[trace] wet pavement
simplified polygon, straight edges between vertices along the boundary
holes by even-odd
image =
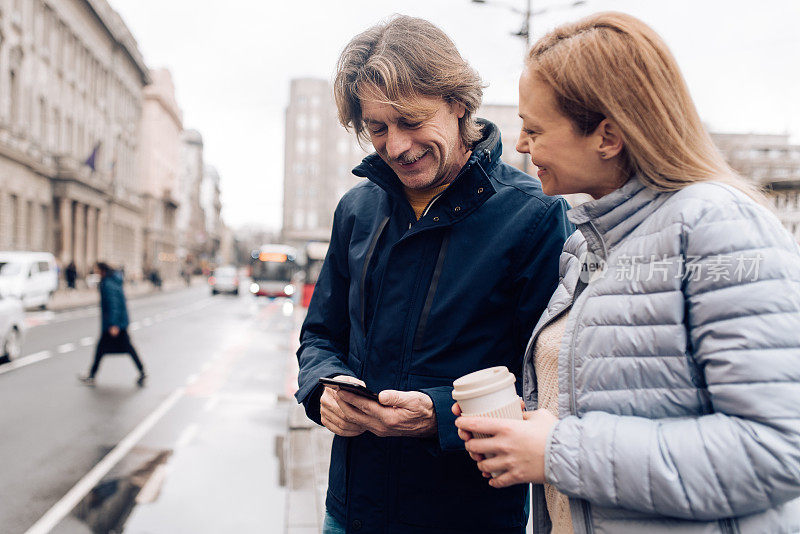
[[[292,387],[294,342],[300,317],[287,302],[243,297],[210,297],[204,287],[130,301],[132,320],[140,326],[131,336],[151,376],[144,389],[135,387],[135,371],[128,357],[110,356],[103,360],[95,389],[83,386],[74,377],[89,365],[94,344],[86,341],[97,328],[96,310],[74,311],[65,317],[59,314],[31,329],[22,354],[49,352],[49,357],[15,368],[0,364],[0,403],[15,407],[0,414],[0,426],[13,429],[0,447],[6,458],[15,458],[3,466],[4,486],[16,488],[0,499],[0,524],[4,533],[68,533],[111,532],[154,533],[285,532],[288,513],[305,515],[301,503],[288,509],[287,473],[285,445],[292,442],[288,428],[290,411],[297,404],[286,396]]]

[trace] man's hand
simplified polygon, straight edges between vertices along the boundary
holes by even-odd
[[[110,326],[108,332],[109,330],[109,334],[113,337],[115,337],[119,334],[120,330],[118,326]]]
[[[365,428],[347,419],[340,407],[339,397],[339,392],[329,387],[325,387],[322,395],[320,399],[320,409],[321,421],[323,425],[335,434],[345,437],[350,437],[359,435],[365,431]],[[335,378],[358,384],[365,385],[362,381],[350,376],[344,375],[338,375]]]
[[[338,391],[339,406],[346,420],[354,423],[380,437],[395,436],[408,436],[423,437],[436,435],[436,418],[433,402],[429,396],[421,392],[409,391],[383,390],[379,394],[379,403],[346,391]]]

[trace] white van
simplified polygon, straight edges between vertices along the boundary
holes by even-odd
[[[41,252],[26,252],[14,251],[12,252],[0,252],[0,293],[7,297],[14,297],[20,299],[26,308],[37,307],[45,308],[58,287],[58,274],[55,258],[51,253]]]

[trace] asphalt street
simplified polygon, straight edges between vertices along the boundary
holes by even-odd
[[[129,300],[130,334],[150,377],[144,389],[136,386],[137,373],[128,355],[109,355],[103,360],[95,387],[86,387],[75,378],[89,368],[99,330],[99,309],[95,306],[64,312],[30,312],[27,317],[28,330],[21,359],[0,365],[0,417],[3,490],[0,500],[0,531],[11,534],[114,532],[147,533],[278,532],[283,531],[286,494],[279,481],[278,438],[285,430],[290,400],[285,398],[287,367],[291,357],[295,320],[290,302],[255,299],[249,295],[212,297],[204,286]]]

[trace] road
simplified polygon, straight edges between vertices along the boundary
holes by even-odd
[[[108,355],[102,362],[95,388],[82,385],[75,377],[89,368],[99,328],[97,306],[60,313],[29,312],[29,330],[18,362],[0,365],[0,417],[3,490],[0,500],[0,523],[3,533],[85,533],[95,531],[142,533],[280,532],[283,528],[285,491],[280,487],[276,438],[285,431],[287,412],[292,403],[285,398],[287,370],[296,320],[288,302],[257,300],[249,295],[212,297],[204,286],[130,300],[131,336],[150,377],[145,388],[136,387],[136,371],[128,356]]]

